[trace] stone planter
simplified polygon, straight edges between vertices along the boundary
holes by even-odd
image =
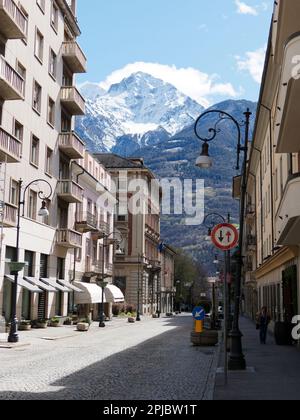
[[[59,322],[51,322],[50,325],[51,327],[56,328],[60,326]]]
[[[83,332],[87,332],[89,330],[90,326],[88,323],[84,323],[80,322],[78,323],[77,324],[77,331]]]
[[[213,347],[217,345],[219,340],[219,336],[217,331],[211,330],[206,330],[202,332],[204,333],[198,333],[192,332],[191,335],[191,341],[194,346],[211,347]]]
[[[131,318],[128,318],[128,323],[133,323],[131,324],[135,323],[135,319],[133,317],[129,317]]]
[[[30,331],[31,329],[31,324],[21,324],[20,326],[19,324],[18,330],[21,331]]]

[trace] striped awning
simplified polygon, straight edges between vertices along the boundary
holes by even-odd
[[[78,304],[93,304],[102,303],[102,289],[94,283],[92,283],[74,282],[74,285],[80,289],[82,293],[75,292],[75,303]],[[105,297],[104,295],[104,303],[106,302]]]
[[[82,293],[82,290],[75,286],[71,283],[70,282],[65,280],[61,280],[59,279],[58,281],[59,283],[72,291],[80,293]]]
[[[30,277],[24,277],[25,280],[33,285],[34,285],[38,287],[44,291],[57,293],[58,291],[57,289],[43,282],[36,278]]]
[[[39,279],[44,283],[56,289],[61,292],[66,293],[70,293],[71,291],[72,290],[58,283],[56,280],[52,279],[44,278]]]
[[[42,290],[38,287],[37,286],[32,284],[21,277],[18,277],[18,286],[23,287],[29,291],[35,293],[42,293]],[[9,280],[12,283],[16,282],[15,281],[15,277],[10,275],[5,275],[5,279]]]
[[[105,293],[106,301],[112,303],[123,303],[125,300],[124,294],[122,292],[117,286],[110,284],[105,288]]]

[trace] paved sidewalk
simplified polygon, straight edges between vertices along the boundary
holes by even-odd
[[[223,374],[218,374],[216,380],[214,400],[300,400],[300,353],[295,347],[281,347],[276,345],[273,337],[269,334],[267,346],[260,345],[258,333],[253,323],[247,319],[241,318],[241,330],[244,334],[243,343],[243,348],[247,363],[248,368],[254,368],[254,371],[242,372],[229,372],[229,383],[228,387],[224,388],[224,378]],[[223,365],[221,357],[220,365]]]

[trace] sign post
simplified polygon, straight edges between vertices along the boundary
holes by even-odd
[[[230,266],[230,250],[234,249],[238,245],[239,239],[239,232],[236,226],[229,223],[225,223],[216,226],[212,232],[212,241],[216,248],[224,251],[225,263],[224,286],[224,308],[223,312],[224,316],[224,343],[225,365],[224,369],[225,381],[225,387],[228,383],[228,324],[227,326],[228,318],[228,304],[227,306],[228,298],[228,286]]]
[[[201,306],[197,307],[193,310],[193,317],[195,321],[195,333],[203,333],[204,327],[205,311]]]

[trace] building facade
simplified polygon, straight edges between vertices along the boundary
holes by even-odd
[[[77,42],[77,38],[80,34],[76,14],[76,0],[21,0],[17,3],[12,0],[2,0],[0,4],[0,102],[1,219],[0,312],[6,320],[10,320],[13,277],[10,262],[20,261],[25,263],[25,269],[19,273],[17,311],[18,319],[32,320],[50,318],[54,316],[65,316],[75,308],[74,293],[85,293],[72,282],[95,283],[104,254],[105,259],[101,276],[111,283],[112,277],[113,246],[104,244],[105,235],[113,230],[113,207],[107,207],[99,199],[103,193],[109,192],[111,180],[109,173],[86,150],[83,142],[74,131],[74,117],[85,113],[85,101],[75,86],[75,74],[86,72],[86,58]],[[19,191],[21,196],[21,215],[19,256],[16,251],[16,232]],[[96,302],[78,298],[81,306],[101,302],[99,287]],[[39,209],[46,204],[50,216],[39,217]],[[19,178],[24,182],[20,191]]]
[[[176,293],[175,280],[175,258],[176,252],[170,245],[162,244],[160,255],[161,265],[161,275],[160,302],[160,312],[163,314],[170,314],[174,312],[175,306],[175,297]]]
[[[159,251],[160,239],[160,193],[159,184],[152,173],[144,164],[143,159],[128,159],[112,154],[97,154],[97,158],[111,174],[117,194],[118,203],[115,218],[115,229],[122,233],[123,241],[121,245],[122,253],[116,256],[114,267],[114,284],[124,292],[126,303],[140,310],[143,315],[154,315],[160,310],[161,284],[161,256]],[[136,188],[138,192],[141,181],[145,189],[145,194],[139,194],[135,196]],[[136,215],[131,206],[138,203],[138,211]],[[149,192],[151,188],[156,190],[156,194],[150,196]]]
[[[299,24],[300,4],[296,0],[288,1],[279,0],[275,3],[259,103],[255,130],[248,167],[248,176],[245,245],[244,253],[247,257],[245,264],[245,309],[252,318],[260,307],[267,306],[272,316],[272,328],[275,322],[291,321],[294,316],[299,314],[300,304],[299,248],[300,240],[300,202],[298,198],[300,193],[300,144],[297,136],[300,121],[297,115],[300,103],[299,61],[300,49]]]

